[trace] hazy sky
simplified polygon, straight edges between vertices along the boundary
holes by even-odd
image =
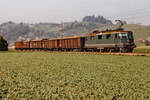
[[[0,23],[8,21],[21,22],[31,23],[46,22],[57,22],[79,20],[81,20],[84,16],[89,15],[97,15],[95,16],[102,15],[112,20],[119,19],[127,20],[130,22],[138,22],[146,24],[150,24],[150,0],[0,0]]]

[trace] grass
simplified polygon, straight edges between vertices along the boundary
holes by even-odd
[[[148,46],[143,46],[141,47],[135,48],[134,51],[136,53],[150,53],[150,47]]]
[[[6,52],[4,53],[0,53],[0,96],[7,100],[8,99],[12,100],[25,99],[40,100],[38,99],[61,100],[149,100],[150,98],[150,94],[149,96],[150,90],[150,64],[149,57],[137,56],[117,56],[107,55],[79,54],[61,53],[39,52]]]

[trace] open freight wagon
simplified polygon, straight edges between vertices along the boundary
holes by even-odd
[[[66,51],[75,50],[73,49],[82,50],[80,49],[84,48],[84,41],[85,43],[84,39],[86,38],[82,37],[68,37],[66,38],[50,39],[35,40],[27,41],[15,42],[15,49],[20,50],[28,50],[26,49],[31,50],[53,50],[51,51],[56,50],[62,50]]]

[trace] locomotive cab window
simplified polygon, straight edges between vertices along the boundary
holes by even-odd
[[[102,39],[102,35],[98,35],[98,39]]]
[[[130,39],[133,39],[133,33],[131,31],[128,35],[129,40]]]
[[[127,33],[123,33],[121,35],[120,33],[120,37],[123,39],[126,39],[128,37]]]
[[[107,34],[106,37],[106,39],[109,39],[111,36],[111,34]]]

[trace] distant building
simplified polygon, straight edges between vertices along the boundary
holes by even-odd
[[[146,45],[149,46],[150,46],[150,38],[149,36],[146,40]]]
[[[29,24],[29,28],[34,28],[34,24]]]
[[[150,38],[149,36],[146,40],[150,42]]]

